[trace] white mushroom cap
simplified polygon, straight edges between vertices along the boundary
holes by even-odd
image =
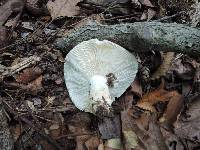
[[[109,107],[115,99],[121,96],[126,90],[134,80],[138,69],[138,64],[135,56],[122,47],[112,42],[106,40],[100,41],[97,39],[92,39],[87,41],[82,42],[73,48],[67,55],[65,61],[64,68],[64,72],[65,82],[69,92],[72,101],[76,107],[83,111],[90,112],[95,114],[99,105],[105,105]]]

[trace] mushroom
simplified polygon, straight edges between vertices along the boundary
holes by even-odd
[[[138,64],[135,56],[122,47],[114,43],[107,40],[100,41],[97,39],[92,39],[87,41],[84,41],[74,47],[67,55],[65,59],[64,70],[64,76],[66,85],[71,99],[77,108],[83,111],[93,113],[93,114],[106,116],[112,112],[111,105],[114,100],[122,95],[134,80],[138,69]]]

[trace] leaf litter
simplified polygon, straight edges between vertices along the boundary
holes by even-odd
[[[154,52],[146,54],[138,54],[140,58],[140,69],[136,79],[122,96],[113,104],[114,114],[114,118],[98,118],[94,115],[79,111],[71,102],[63,80],[63,65],[65,54],[54,48],[51,43],[58,37],[66,35],[73,29],[95,21],[102,24],[112,24],[141,21],[159,20],[161,16],[173,14],[176,18],[167,16],[166,22],[182,22],[184,15],[179,17],[174,9],[185,10],[185,6],[190,6],[185,1],[181,7],[177,1],[173,7],[171,3],[166,7],[165,3],[146,0],[130,1],[112,1],[83,0],[69,1],[65,0],[45,1],[29,0],[26,2],[16,0],[6,1],[0,3],[0,10],[4,12],[0,14],[0,58],[1,92],[0,97],[7,113],[8,122],[13,139],[17,148],[34,149],[76,149],[80,150],[84,149],[93,150],[98,148],[103,150],[114,149],[139,149],[160,150],[171,149],[175,150],[188,149],[198,149],[200,144],[199,116],[200,62],[198,58],[191,58],[182,54],[176,54],[169,52],[158,54]],[[195,26],[199,27],[198,10],[198,2],[192,10],[186,22]],[[28,33],[27,37],[20,35]],[[164,13],[161,15],[160,8]],[[45,31],[55,31],[53,33]],[[10,7],[14,4],[15,7]]]
[[[78,6],[77,5],[78,2],[80,2],[80,0],[72,0],[74,1],[68,0],[57,0],[53,1],[49,0],[47,4],[47,8],[48,8],[51,14],[52,19],[55,19],[59,17],[63,17],[68,16],[66,17],[71,17],[79,14],[79,10],[80,10]]]

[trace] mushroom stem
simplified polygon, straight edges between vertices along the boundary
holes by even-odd
[[[97,111],[98,107],[103,107],[108,110],[112,103],[112,100],[110,95],[109,88],[107,84],[107,80],[106,77],[100,75],[97,75],[93,76],[90,80],[90,99],[94,102],[93,107],[94,111]]]

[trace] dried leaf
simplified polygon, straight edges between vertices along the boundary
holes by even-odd
[[[183,80],[190,80],[194,78],[195,70],[191,62],[187,62],[183,61],[180,59],[176,60],[178,61],[173,62],[171,67],[170,70],[171,71],[173,71],[177,77]]]
[[[143,11],[142,16],[141,14],[140,20],[143,20],[141,21],[146,20],[147,20],[147,18],[148,16],[146,11]]]
[[[117,150],[115,149],[120,150],[122,149],[122,145],[121,140],[120,138],[112,138],[114,139],[110,139],[105,142],[105,150]]]
[[[139,128],[143,129],[148,130],[149,123],[150,119],[150,113],[148,112],[144,112],[146,113],[142,113],[139,118],[138,118],[135,120]]]
[[[33,102],[27,100],[26,102],[29,108],[33,111],[35,110],[35,108]]]
[[[34,15],[40,16],[38,15],[43,15],[47,14],[45,7],[40,5],[42,1],[38,0],[26,0],[26,10],[30,13]]]
[[[92,137],[85,142],[85,146],[87,147],[87,150],[93,150],[98,149],[99,143],[100,145],[100,139],[96,136],[94,136]]]
[[[56,139],[60,136],[62,136],[61,133],[62,135],[62,130],[59,125],[58,123],[54,123],[56,124],[52,124],[49,128],[49,132],[52,138],[55,139]]]
[[[103,143],[102,143],[98,146],[98,150],[105,150],[104,147]]]
[[[7,67],[7,69],[1,74],[0,75],[3,79],[5,76],[10,76],[24,69],[25,68],[30,67],[28,66],[34,64],[39,61],[40,61],[40,57],[34,56],[34,55],[27,58],[23,58],[21,59],[19,58],[15,59],[11,66],[12,67]]]
[[[35,79],[40,76],[42,72],[40,68],[38,67],[30,67],[32,68],[27,68],[23,70],[23,72],[18,75],[16,79],[16,80],[18,83],[22,83],[26,84],[31,81]]]
[[[84,18],[76,23],[74,24],[73,25],[73,29],[70,30],[66,30],[64,31],[60,34],[58,35],[60,36],[64,36],[64,37],[68,35],[72,32],[74,31],[74,29],[79,28],[85,25],[94,24],[103,24],[103,20],[105,19],[103,15],[101,14],[96,15],[98,14],[91,14],[93,15],[88,16],[90,17]],[[65,62],[63,57],[61,60],[61,62]],[[59,50],[59,52],[62,58],[62,54],[60,52]],[[60,57],[59,54],[58,56]]]
[[[99,123],[98,127],[101,134],[101,138],[104,139],[119,138],[121,134],[121,130],[120,119],[118,115],[114,115],[116,116],[113,118],[104,117],[102,121],[102,122]]]
[[[197,3],[193,5],[192,6],[193,9],[189,12],[189,14],[191,21],[192,25],[196,27],[200,22],[200,2]]]
[[[16,12],[21,12],[23,10],[24,4],[23,0],[8,0],[4,5],[0,6],[0,15],[1,13],[0,18],[0,26],[1,26],[6,22],[8,18],[13,12],[18,13]]]
[[[162,63],[156,71],[152,76],[151,78],[154,79],[159,78],[165,76],[167,72],[171,66],[172,61],[174,58],[174,52],[168,52],[166,53],[162,53],[163,62]]]
[[[143,109],[148,110],[154,112],[156,111],[154,107],[152,106],[155,104],[159,102],[173,101],[171,103],[175,102],[180,100],[180,94],[176,91],[166,91],[163,86],[164,83],[161,83],[160,87],[157,89],[149,93],[145,94],[142,98],[136,105],[137,106]]]
[[[199,63],[194,60],[193,59],[192,64],[195,69],[194,82],[200,82],[200,63]]]
[[[76,149],[79,150],[85,150],[85,147],[84,143],[92,136],[90,135],[83,135],[81,136],[76,136]]]
[[[139,0],[141,4],[142,4],[149,7],[156,7],[148,0]]]
[[[181,118],[176,122],[175,127],[175,132],[178,136],[182,138],[200,142],[200,110],[200,97],[197,97],[191,104],[191,105],[187,111],[186,110],[187,117]]]
[[[59,129],[59,124],[52,124],[49,128],[49,130],[54,130]]]
[[[137,95],[140,99],[142,96],[142,87],[139,80],[138,79],[137,77],[131,85],[131,89],[127,92],[133,94],[133,95]]]
[[[139,140],[136,134],[132,129],[132,122],[130,120],[130,116],[129,116],[127,111],[122,111],[121,114],[122,128],[122,132],[124,139],[124,141],[126,149],[143,149],[140,144]]]
[[[156,112],[156,109],[152,106],[154,105],[149,102],[138,102],[136,105],[136,106],[141,108],[152,112]]]
[[[67,118],[68,124],[67,123],[68,127],[68,128],[71,133],[83,135],[81,134],[91,134],[90,126],[91,120],[89,116],[89,114],[85,113],[77,113],[73,115],[69,118]]]
[[[39,106],[43,103],[42,102],[40,98],[33,98],[32,101],[33,99],[34,106]]]
[[[167,106],[167,108],[161,119],[162,119],[163,123],[166,125],[168,126],[166,127],[171,127],[175,121],[176,121],[178,116],[180,113],[183,106],[183,98],[180,94],[176,93],[178,94],[174,94],[174,95],[170,100]]]
[[[80,112],[75,114],[70,117],[66,118],[67,122],[67,125],[69,130],[71,134],[75,134],[76,136],[76,138],[75,139],[77,144],[76,147],[77,150],[84,150],[84,145],[87,140],[92,136],[92,131],[91,133],[90,126],[91,120],[88,113],[84,113]]]
[[[141,8],[141,2],[140,4],[139,0],[131,0],[132,4],[134,4],[134,7],[139,8]]]
[[[138,147],[138,138],[136,134],[132,131],[131,130],[129,131],[123,131],[123,135],[125,140],[125,145],[127,149],[136,149],[134,148],[138,149],[135,147]]]
[[[56,1],[49,0],[47,4],[47,7],[50,12],[52,19],[55,19],[59,17],[64,16],[71,17],[79,14],[79,8],[80,7],[76,6],[79,1],[80,3],[80,0],[54,0]]]
[[[190,82],[183,82],[182,85],[182,92],[181,92],[184,98],[185,97],[186,97],[191,93],[193,86]]]
[[[48,104],[48,106],[53,104],[54,101],[56,97],[54,96],[48,96],[46,99],[47,103],[46,107]]]
[[[40,90],[42,87],[42,79],[43,79],[42,75],[40,76],[36,79],[29,83],[28,82],[27,88],[32,91],[34,92]]]
[[[166,145],[167,145],[169,150],[184,150],[184,147],[179,138],[180,137],[175,136],[177,135],[175,134],[174,133],[170,131],[170,132],[162,128],[161,127],[161,131],[165,140]]]
[[[152,143],[153,141],[156,144],[153,146],[153,143],[151,144],[153,147],[152,146],[152,150],[158,149],[159,150],[168,150],[166,143],[165,145],[165,140],[162,134],[161,129],[157,121],[157,115],[156,113],[152,113],[149,120],[149,127],[148,131],[150,138],[151,136],[151,140],[153,139]]]
[[[2,26],[0,26],[0,48],[1,48],[7,45],[8,44],[9,36],[9,32],[7,28]]]
[[[147,21],[149,21],[156,15],[156,11],[150,8],[147,10],[147,16],[148,14]]]
[[[17,124],[13,126],[10,126],[10,129],[14,139],[14,141],[17,141],[20,136],[22,131],[21,130],[20,124]]]

